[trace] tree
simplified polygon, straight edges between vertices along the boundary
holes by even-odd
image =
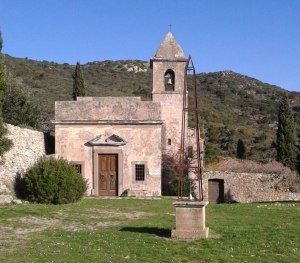
[[[44,120],[41,109],[36,105],[29,100],[29,96],[20,90],[12,89],[11,91],[7,91],[5,95],[5,100],[2,108],[3,120],[7,123],[17,126],[27,126],[31,127],[35,129],[39,129],[40,123]]]
[[[4,66],[3,59],[1,51],[2,50],[3,42],[1,31],[0,32],[0,156],[3,156],[4,152],[8,151],[10,149],[12,145],[12,141],[5,137],[6,133],[7,135],[7,130],[3,123],[2,114],[2,108],[5,96],[4,95],[7,89],[6,74],[5,68]]]
[[[237,158],[240,159],[246,159],[246,148],[244,144],[243,140],[239,139],[237,145]]]
[[[3,44],[2,33],[0,30],[0,53],[2,50]]]
[[[3,63],[3,59],[1,51],[3,43],[2,34],[0,30],[0,117],[2,117],[2,106],[4,99],[4,94],[7,89],[6,75],[5,68]]]
[[[87,94],[84,83],[83,75],[80,64],[77,60],[77,62],[73,76],[73,94],[72,94],[74,101],[75,99],[76,101],[78,96],[85,97]]]
[[[279,108],[278,118],[277,141],[276,145],[277,153],[277,161],[281,162],[285,166],[289,167],[290,169],[295,170],[295,163],[297,154],[296,141],[296,134],[295,130],[296,124],[294,116],[289,103],[286,93],[282,98]]]

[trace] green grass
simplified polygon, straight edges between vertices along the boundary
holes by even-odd
[[[0,262],[168,262],[299,262],[300,254],[300,202],[237,204],[207,205],[206,210],[206,224],[210,229],[210,238],[190,242],[171,239],[170,234],[175,225],[175,209],[172,203],[175,199],[163,198],[160,200],[145,200],[127,199],[115,200],[93,199],[85,199],[76,204],[55,206],[51,205],[29,204],[15,205],[11,204],[0,206]]]

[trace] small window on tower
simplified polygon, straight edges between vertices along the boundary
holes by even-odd
[[[175,89],[175,74],[173,70],[169,69],[165,72],[164,76],[165,78],[165,91],[174,91]]]
[[[168,145],[171,145],[171,139],[169,137],[168,141]]]

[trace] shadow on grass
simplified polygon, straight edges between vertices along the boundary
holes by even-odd
[[[121,229],[120,230],[120,231],[124,231],[140,233],[152,234],[158,236],[158,237],[171,238],[171,230],[169,229],[160,228],[152,227],[125,227]]]

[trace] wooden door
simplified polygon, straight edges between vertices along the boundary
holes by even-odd
[[[117,194],[117,155],[99,155],[98,157],[98,161],[99,169],[98,167],[99,175],[99,196],[116,196]]]
[[[225,202],[224,201],[224,181],[222,180],[214,179],[210,179],[212,180],[208,180],[208,199],[209,203],[216,204]]]

